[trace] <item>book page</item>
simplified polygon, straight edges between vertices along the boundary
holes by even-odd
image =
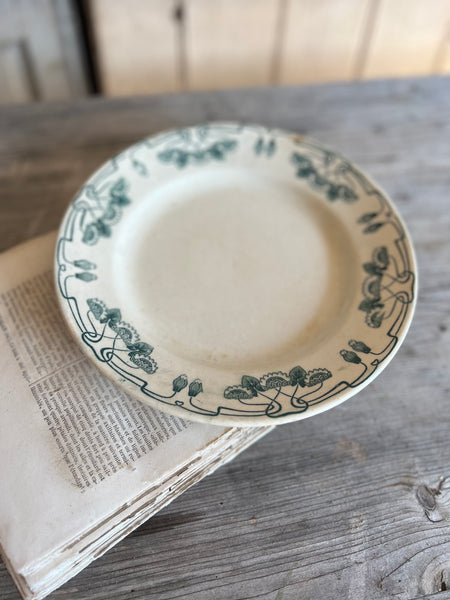
[[[144,488],[155,485],[188,461],[197,453],[231,430],[222,427],[193,423],[161,413],[131,398],[112,385],[89,361],[71,338],[60,315],[53,283],[52,269],[55,235],[49,234],[11,250],[0,257],[0,382],[1,390],[0,451],[2,458],[0,485],[0,542],[12,568],[19,573],[31,572],[58,548],[80,538],[82,534],[138,497]]]

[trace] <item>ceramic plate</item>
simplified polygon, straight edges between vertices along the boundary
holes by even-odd
[[[383,370],[398,349],[411,322],[416,292],[416,269],[412,246],[400,217],[382,191],[351,163],[315,142],[288,133],[255,126],[219,123],[166,132],[138,143],[105,164],[88,180],[71,204],[60,228],[56,256],[57,289],[65,318],[84,351],[106,376],[137,399],[180,417],[223,424],[244,425],[274,424],[304,418],[332,407],[358,392]]]

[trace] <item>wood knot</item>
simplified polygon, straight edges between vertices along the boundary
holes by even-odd
[[[444,552],[442,556],[438,556],[431,560],[425,568],[421,578],[421,591],[427,595],[429,595],[450,590],[450,562]]]
[[[446,477],[441,477],[437,487],[430,487],[424,483],[417,486],[416,493],[416,497],[420,505],[423,507],[426,518],[431,522],[435,523],[450,519],[450,479]]]

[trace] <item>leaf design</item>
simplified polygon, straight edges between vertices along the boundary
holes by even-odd
[[[364,224],[369,222],[377,216],[378,214],[377,212],[373,212],[371,213],[366,213],[361,216],[358,220],[357,222],[361,224]]]
[[[120,337],[125,344],[129,344],[132,340],[133,336],[132,332],[126,327],[117,327],[116,330],[117,335]]]
[[[327,198],[329,201],[342,200],[349,203],[356,201],[358,197],[354,190],[347,185],[336,183],[327,178],[324,174],[319,173],[317,169],[311,160],[297,152],[291,154],[291,161],[297,168],[296,173],[297,177],[309,180],[313,186],[323,188]]]
[[[100,301],[96,299],[88,299],[87,302],[89,308],[93,314],[94,317],[98,320],[100,319],[102,315],[105,308],[104,304]]]
[[[121,211],[118,205],[115,205],[111,202],[107,207],[105,211],[102,216],[102,220],[108,224],[108,226],[115,224],[120,221],[121,215]]]
[[[129,205],[131,202],[126,194],[128,186],[124,178],[121,178],[111,187],[110,192],[110,203],[121,207]]]
[[[219,161],[224,159],[227,153],[231,151],[237,147],[237,140],[225,139],[216,142],[202,150],[185,150],[178,148],[170,148],[158,153],[158,159],[167,163],[173,163],[180,169],[192,163],[199,163],[211,159],[217,160]]]
[[[127,184],[124,178],[122,177],[121,177],[111,186],[110,191],[110,195],[112,198],[117,197],[122,197],[125,193],[127,190]]]
[[[94,224],[88,224],[83,233],[82,240],[82,242],[88,245],[93,245],[98,241],[99,237],[98,231]]]
[[[153,352],[154,348],[150,344],[143,342],[139,341],[131,344],[126,344],[131,356],[131,354],[136,355],[149,356]]]
[[[367,354],[371,352],[371,348],[367,346],[364,342],[352,339],[348,342],[350,347],[355,351],[357,352],[361,352]]]
[[[79,259],[74,261],[74,266],[86,270],[95,269],[96,265],[93,263],[87,260],[83,259]]]
[[[381,311],[377,310],[372,312],[371,312],[366,315],[366,323],[371,327],[375,328],[379,328],[381,325],[384,318],[384,312],[382,313]],[[380,305],[380,308],[384,306]]]
[[[279,371],[278,372],[274,372],[264,375],[260,380],[262,387],[267,390],[286,386],[290,385],[289,375],[283,372]]]
[[[260,155],[265,152],[267,157],[271,157],[275,153],[276,149],[276,143],[274,139],[270,139],[266,145],[265,145],[263,137],[259,137],[256,142],[254,146],[254,151],[256,155]]]
[[[242,377],[240,385],[232,385],[225,388],[223,393],[224,398],[244,401],[257,397],[260,393],[262,396],[261,403],[269,402],[265,412],[269,416],[274,416],[282,410],[282,404],[275,399],[281,394],[290,398],[290,406],[294,408],[296,412],[301,412],[307,409],[309,404],[300,397],[296,396],[298,388],[310,387],[311,388],[322,384],[323,382],[332,377],[332,372],[325,368],[318,368],[307,371],[298,364],[290,369],[289,373],[279,371],[268,373],[263,376],[259,379],[253,376],[245,375]],[[276,390],[276,397],[271,397],[263,393],[272,390]],[[281,388],[291,388],[291,390],[281,392]],[[315,392],[320,388],[316,388]]]
[[[363,263],[363,268],[368,274],[373,275],[381,276],[382,274],[382,270],[379,265],[373,262]]]
[[[341,199],[347,202],[352,202],[358,199],[357,195],[347,186],[342,184],[338,185],[332,183],[328,181],[324,185],[328,184],[328,188],[326,192],[328,199],[332,201],[334,200]]]
[[[346,361],[350,363],[358,364],[362,362],[360,357],[354,352],[349,350],[343,349],[340,352],[340,354],[343,358]]]
[[[250,390],[256,393],[258,391],[263,391],[263,388],[259,380],[255,377],[244,375],[241,380],[241,385],[245,388]]]
[[[101,219],[96,220],[93,225],[97,228],[99,235],[105,237],[110,237],[112,232],[111,227],[107,224]]]
[[[111,327],[112,325],[116,326],[121,319],[121,313],[119,309],[115,308],[111,309],[106,309],[104,315],[100,320],[100,323],[106,323]]]
[[[203,392],[203,388],[202,383],[200,379],[196,379],[190,383],[188,392],[190,397],[194,397]]]
[[[111,205],[115,205],[119,207],[124,207],[130,204],[131,200],[126,196],[124,195],[120,196],[118,195],[111,198],[110,203]]]
[[[227,399],[235,399],[240,400],[253,398],[257,394],[252,392],[252,391],[248,389],[238,385],[228,386],[224,391],[224,397]]]
[[[137,366],[141,369],[148,374],[153,374],[157,369],[157,364],[151,357],[130,356],[130,360]]]
[[[173,392],[178,393],[184,389],[188,384],[188,379],[186,375],[182,374],[175,378],[173,381],[172,388],[173,386]]]
[[[97,279],[97,275],[91,272],[80,272],[82,273],[77,273],[76,272],[75,277],[85,282],[91,282]]]
[[[116,308],[107,308],[105,304],[100,300],[96,298],[88,298],[87,304],[95,319],[100,323],[110,328],[116,335],[112,350],[112,356],[116,350],[127,350],[129,361],[149,374],[153,374],[158,368],[155,360],[150,356],[154,348],[149,344],[139,340],[139,336],[135,329],[130,325],[123,321],[120,309]],[[116,347],[117,340],[121,340],[125,348],[121,349]],[[84,275],[94,275],[91,273],[85,273]],[[179,387],[181,379],[176,383]]]
[[[379,298],[365,298],[359,305],[359,310],[366,312],[370,312],[374,310],[379,308],[383,308],[383,304],[379,302]]]
[[[298,153],[293,153],[291,157],[291,161],[297,167],[296,176],[302,178],[307,178],[311,175],[315,175],[316,171],[311,160],[303,156]]]
[[[295,385],[299,385],[302,387],[306,386],[305,379],[307,374],[306,370],[299,366],[295,366],[290,370],[289,375],[290,383],[293,387]]]
[[[262,153],[263,149],[263,140],[262,138],[258,138],[257,142],[256,142],[254,147],[254,151],[256,155],[260,155]]]
[[[325,368],[321,368],[319,369],[314,369],[307,372],[305,379],[305,385],[308,387],[312,387],[321,383],[332,376],[331,372]]]
[[[363,233],[373,233],[379,230],[384,224],[383,222],[376,222],[378,223],[373,223],[367,226],[363,231]]]
[[[381,246],[374,249],[372,253],[372,261],[363,264],[364,271],[368,274],[363,283],[363,289],[364,298],[359,305],[359,310],[367,313],[365,320],[366,324],[372,327],[377,328],[381,326],[385,313],[379,310],[384,308],[384,304],[382,295],[383,287],[382,283],[385,272],[389,265],[389,255],[386,246]],[[388,292],[392,297],[392,292]]]
[[[380,299],[381,281],[381,277],[374,277],[370,279],[369,279],[366,286],[367,291],[373,298]]]
[[[386,247],[382,246],[375,249],[372,256],[374,263],[378,265],[383,271],[388,267],[389,263],[389,255]]]
[[[132,161],[132,165],[134,169],[139,175],[143,176],[147,176],[148,174],[148,170],[145,164],[137,159],[133,159]]]
[[[124,178],[120,178],[109,188],[109,197],[106,202],[101,197],[96,191],[92,185],[87,186],[86,196],[95,201],[92,207],[92,212],[99,216],[91,222],[86,225],[83,231],[82,242],[88,245],[95,245],[101,237],[110,237],[112,233],[111,225],[118,223],[122,215],[121,207],[125,207],[131,203],[131,200],[127,197],[126,192],[128,186]],[[99,207],[103,211],[99,214]]]

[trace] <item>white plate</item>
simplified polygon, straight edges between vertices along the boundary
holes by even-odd
[[[339,155],[297,135],[256,126],[219,123],[166,132],[136,144],[105,164],[88,180],[70,206],[61,225],[56,254],[56,277],[59,297],[65,318],[84,351],[104,374],[137,399],[178,416],[220,424],[255,425],[279,423],[307,417],[334,406],[360,390],[381,372],[397,351],[411,322],[416,294],[416,268],[412,246],[399,215],[384,194],[361,171]]]

